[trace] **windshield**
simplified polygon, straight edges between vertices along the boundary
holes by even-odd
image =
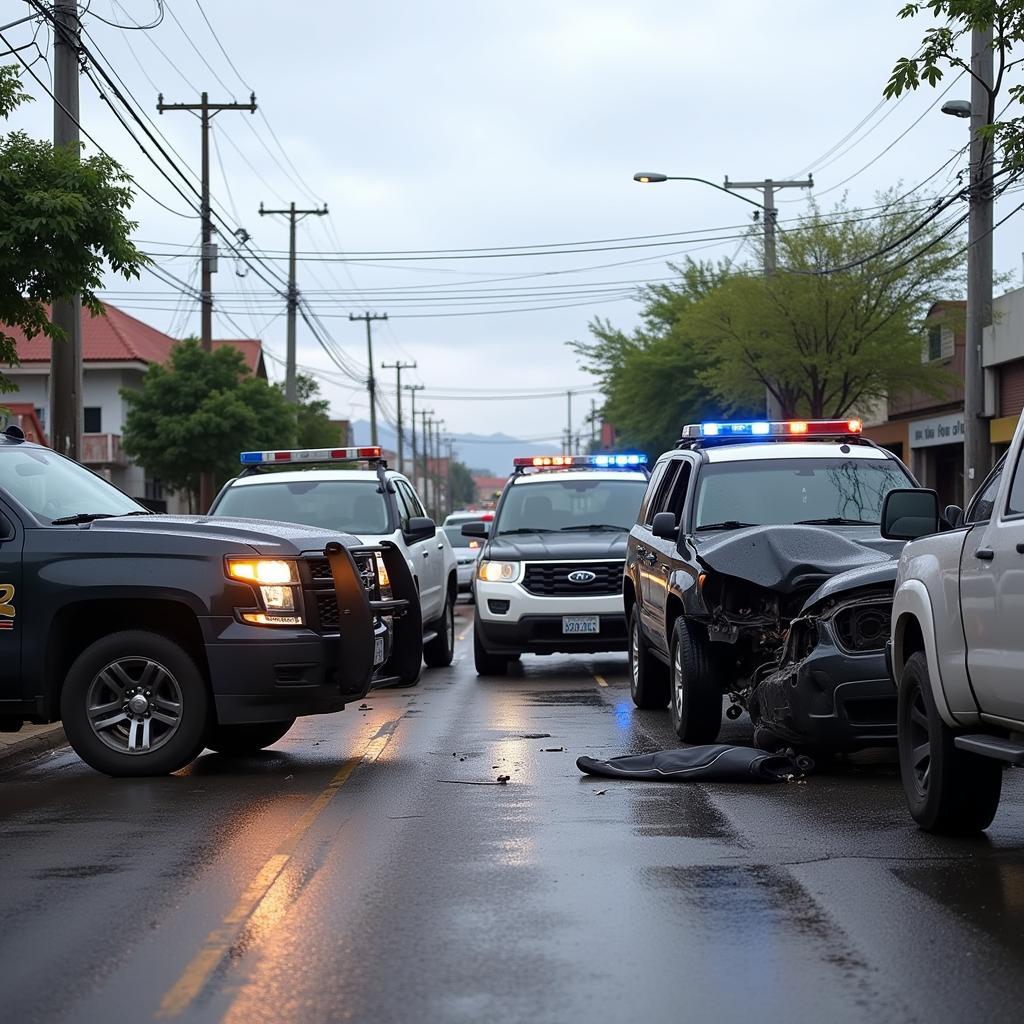
[[[514,532],[547,532],[591,528],[628,532],[633,525],[646,488],[646,481],[641,478],[619,479],[549,479],[542,482],[518,483],[510,487],[501,507],[495,533],[499,535]]]
[[[0,488],[41,521],[48,524],[56,519],[83,514],[102,516],[118,516],[147,511],[142,505],[121,492],[110,483],[76,463],[49,450],[30,448],[8,448],[0,454]]]
[[[381,535],[389,532],[387,507],[376,480],[318,480],[312,477],[307,480],[286,482],[274,481],[237,485],[229,488],[211,514],[251,519],[255,518],[289,522],[359,535]]]
[[[805,459],[801,458],[709,464],[702,467],[697,495],[694,529],[732,523],[751,525],[790,524],[818,521],[823,525],[835,520],[878,525],[884,496],[892,489],[915,486],[902,468],[895,460],[837,459]]]
[[[465,548],[478,549],[482,542],[480,538],[473,538],[464,536],[461,531],[463,524],[480,520],[474,520],[466,519],[453,524],[445,525],[443,529],[449,540],[453,548]]]

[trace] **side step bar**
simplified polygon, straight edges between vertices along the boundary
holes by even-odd
[[[1024,743],[1016,742],[1008,739],[981,734],[958,735],[954,739],[954,745],[957,749],[1014,764],[1024,764]]]

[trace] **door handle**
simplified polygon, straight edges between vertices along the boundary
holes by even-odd
[[[429,558],[429,554],[430,554],[428,550],[424,550],[422,553],[422,557],[425,558]]]
[[[443,544],[439,543],[437,546],[438,551],[439,550],[443,550]]]
[[[1024,542],[1016,544],[1016,548],[1017,552],[1024,555]]]
[[[990,561],[994,560],[994,549],[980,548],[975,551],[975,557],[981,560]]]

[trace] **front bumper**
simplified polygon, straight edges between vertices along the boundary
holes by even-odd
[[[627,650],[627,634],[625,614],[599,614],[599,634],[563,634],[562,615],[525,615],[515,622],[502,622],[482,619],[477,615],[475,628],[487,653],[504,654],[529,653],[542,654],[565,653],[594,653]],[[577,609],[573,614],[587,614]]]
[[[471,562],[457,564],[457,584],[459,593],[468,593],[472,592],[476,566],[475,560]]]
[[[825,631],[817,646],[801,662],[784,666],[761,682],[756,692],[760,728],[766,729],[774,738],[795,746],[833,752],[848,752],[871,747],[893,745],[896,740],[896,691],[888,675],[884,650],[860,654],[845,653]]]

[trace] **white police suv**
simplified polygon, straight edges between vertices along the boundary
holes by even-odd
[[[476,565],[474,649],[476,671],[482,675],[504,674],[509,663],[523,653],[594,652],[625,650],[627,635],[622,586],[628,532],[634,522],[647,485],[646,455],[599,454],[515,458],[514,469],[490,523],[474,522],[461,527],[465,536],[486,539]]]
[[[428,517],[412,484],[404,475],[388,469],[378,446],[241,453],[242,473],[225,485],[211,507],[209,516],[272,520],[328,528],[354,535],[367,544],[389,541],[403,552],[419,591],[424,661],[429,668],[450,665],[455,648],[454,610],[457,594],[457,561],[446,534]],[[378,559],[379,583],[386,599],[390,583],[382,561]],[[414,674],[399,670],[397,680],[410,685],[419,678],[418,666]]]

